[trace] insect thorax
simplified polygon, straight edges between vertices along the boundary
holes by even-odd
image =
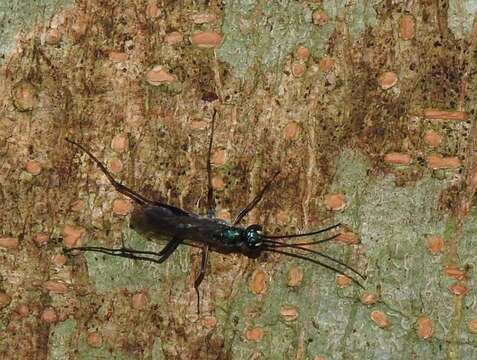
[[[235,251],[239,251],[245,254],[249,254],[250,251],[257,251],[262,244],[262,236],[258,226],[253,225],[245,229],[237,227],[231,227],[223,229],[217,234],[216,239],[220,241],[224,247],[234,248]]]
[[[238,228],[234,228],[233,227],[222,230],[219,235],[219,236],[224,243],[232,245],[235,244],[239,243],[242,239],[243,234],[243,230]]]

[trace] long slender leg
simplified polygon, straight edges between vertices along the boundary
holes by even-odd
[[[161,263],[165,261],[171,256],[181,243],[182,243],[183,239],[175,237],[173,237],[164,247],[164,248],[160,250],[161,258],[159,259],[159,263]]]
[[[67,248],[63,250],[66,252],[70,252],[74,250],[96,252],[114,256],[146,261],[157,263],[162,263],[168,259],[181,243],[182,243],[183,239],[179,238],[172,238],[161,251],[157,252],[137,250],[123,247],[119,248],[93,247],[95,246],[87,247],[81,247]]]
[[[266,184],[253,200],[244,208],[242,209],[235,219],[233,223],[235,225],[236,225],[242,220],[244,216],[250,212],[259,202],[262,198],[264,194],[269,188],[271,184],[280,172],[278,170],[273,176]]]
[[[122,247],[118,249],[109,249],[115,251],[122,252],[121,251],[134,254],[147,254],[159,256],[158,262],[161,263],[165,261],[177,248],[181,243],[183,239],[177,237],[173,237],[173,238],[169,240],[165,246],[158,252],[143,251],[134,249],[128,248],[124,245],[124,242],[122,238]],[[78,247],[73,249],[79,249]],[[102,249],[107,249],[106,247]]]
[[[215,216],[215,201],[213,192],[212,181],[212,176],[211,157],[213,141],[215,124],[216,110],[215,110],[212,118],[210,138],[209,142],[207,158],[207,178],[208,184],[207,205],[207,209],[208,217],[211,218]]]
[[[204,279],[206,273],[206,269],[208,260],[208,254],[209,248],[207,245],[203,247],[202,252],[202,256],[201,265],[198,276],[195,280],[194,285],[197,295],[197,313],[200,314],[200,298],[199,287],[202,282]]]
[[[153,202],[129,188],[115,180],[111,173],[108,170],[104,164],[100,161],[87,149],[82,145],[70,139],[66,138],[65,140],[70,143],[74,145],[80,149],[88,155],[96,164],[106,176],[114,188],[119,192],[130,198],[140,205],[153,204]]]

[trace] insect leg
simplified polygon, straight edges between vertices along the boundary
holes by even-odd
[[[214,112],[212,119],[211,126],[211,130],[207,158],[207,176],[208,186],[207,201],[207,205],[208,217],[211,218],[215,216],[215,201],[213,192],[212,181],[212,174],[211,157],[213,141],[215,124],[216,110]]]
[[[122,257],[132,259],[144,261],[148,261],[156,263],[162,263],[161,258],[157,259],[158,253],[124,248],[116,248],[96,247],[93,246],[89,247],[83,247],[65,248],[64,250],[65,254],[76,250],[85,252],[86,251],[101,253],[106,255]],[[149,256],[142,256],[147,255]]]
[[[74,145],[80,149],[84,152],[92,159],[105,175],[114,188],[119,192],[133,200],[140,205],[153,204],[152,201],[135,192],[117,181],[114,178],[103,163],[96,158],[91,152],[82,145],[70,139],[66,138],[65,140],[70,143]]]
[[[199,287],[205,276],[207,263],[208,261],[208,250],[209,250],[208,246],[205,246],[202,250],[202,255],[201,266],[199,272],[199,274],[195,280],[194,285],[197,295],[197,312],[199,315],[200,311],[200,298]]]
[[[111,248],[90,246],[80,247],[66,248],[63,250],[67,253],[75,250],[96,252],[106,254],[108,255],[121,257],[158,263],[162,263],[168,259],[181,243],[183,239],[174,237],[158,252],[137,250],[124,247],[118,248]]]
[[[279,171],[277,171],[273,176],[266,184],[253,200],[244,208],[240,211],[240,212],[236,217],[233,223],[233,225],[237,225],[243,218],[246,214],[247,214],[259,203],[262,198],[264,194],[269,188],[271,184],[279,173]]]
[[[183,239],[177,237],[173,237],[164,247],[164,248],[160,250],[159,255],[160,253],[161,257],[159,260],[160,264],[161,263],[167,260],[173,253],[181,243],[182,243]]]

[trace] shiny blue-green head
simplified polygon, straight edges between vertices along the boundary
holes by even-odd
[[[234,248],[242,253],[252,256],[259,252],[261,247],[263,243],[263,236],[260,225],[252,225],[246,228],[231,227],[227,229],[223,230],[221,236],[225,244],[229,245],[229,246]]]
[[[253,248],[255,248],[261,246],[263,242],[263,235],[261,226],[257,225],[252,225],[250,226],[244,230],[243,236],[246,243],[248,247]]]

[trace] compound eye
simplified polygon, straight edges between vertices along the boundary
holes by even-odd
[[[262,245],[262,236],[261,227],[258,225],[253,225],[249,227],[248,226],[246,233],[248,247],[257,247],[261,245]]]

